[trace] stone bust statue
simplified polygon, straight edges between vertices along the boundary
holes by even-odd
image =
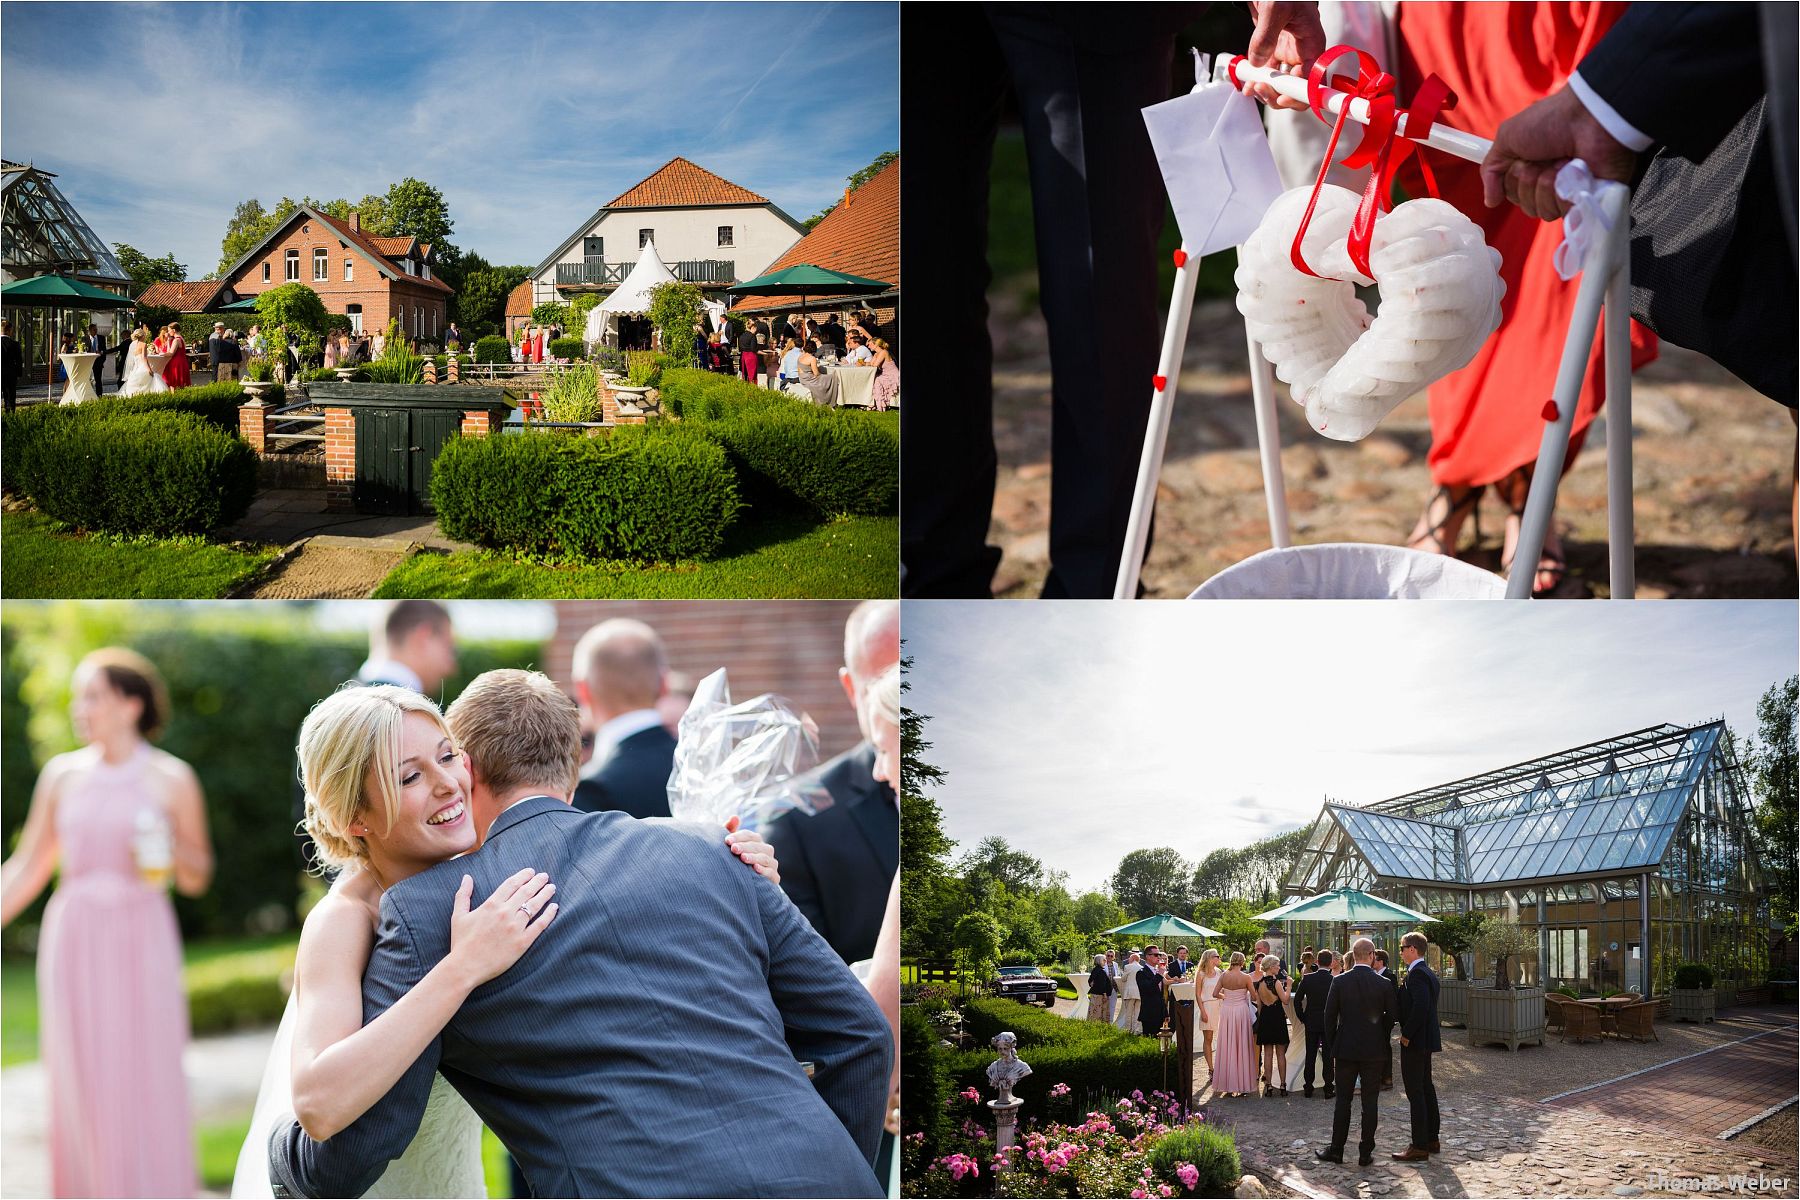
[[[1004,1105],[1013,1103],[1012,1089],[1019,1081],[1033,1073],[1031,1067],[1017,1056],[1017,1038],[1012,1032],[1001,1032],[992,1039],[991,1044],[1001,1055],[987,1069],[986,1073],[990,1082],[999,1092],[997,1103]]]

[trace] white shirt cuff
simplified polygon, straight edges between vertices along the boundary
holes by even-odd
[[[1619,143],[1636,152],[1646,151],[1652,144],[1653,139],[1636,128],[1596,92],[1577,72],[1568,77],[1568,85],[1592,117]]]

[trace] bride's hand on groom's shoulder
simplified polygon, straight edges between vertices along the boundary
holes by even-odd
[[[464,874],[454,902],[451,920],[451,950],[448,958],[471,988],[498,977],[518,961],[555,917],[559,905],[551,901],[557,889],[546,874],[526,868],[505,880],[487,900],[471,908],[474,881]]]
[[[773,883],[780,885],[779,865],[772,846],[754,832],[738,829],[739,819],[734,816],[728,820],[725,827],[727,832],[726,843],[729,849],[744,862]]]

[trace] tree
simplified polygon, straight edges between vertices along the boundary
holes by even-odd
[[[983,968],[997,957],[1004,931],[994,916],[981,909],[964,914],[955,924],[952,936],[952,945],[963,957],[965,968],[979,979],[983,976]]]
[[[534,306],[531,313],[531,322],[541,325],[561,324],[566,327],[568,323],[568,306],[560,302],[551,301]]]
[[[1760,699],[1757,710],[1758,731],[1747,756],[1752,791],[1755,796],[1754,841],[1769,900],[1771,918],[1791,935],[1795,932],[1797,786],[1796,706],[1800,701],[1800,676],[1790,676],[1785,682],[1771,686]]]
[[[385,207],[390,236],[410,236],[437,246],[447,244],[454,227],[445,198],[441,190],[410,176],[390,186],[385,197]]]
[[[267,333],[270,357],[279,363],[289,343],[296,345],[304,356],[319,350],[329,323],[329,315],[317,293],[305,284],[292,281],[257,296],[256,307],[258,322]]]
[[[1471,910],[1463,913],[1447,914],[1424,928],[1432,942],[1437,944],[1443,952],[1452,956],[1457,964],[1457,975],[1467,981],[1473,977],[1473,953],[1477,948],[1480,931],[1488,919],[1485,913]]]
[[[1266,923],[1255,919],[1254,914],[1259,908],[1240,898],[1204,897],[1197,901],[1192,911],[1192,919],[1203,926],[1217,930],[1228,947],[1248,949],[1265,933]]]
[[[662,352],[681,365],[688,365],[694,357],[696,335],[695,326],[703,310],[703,294],[695,285],[672,280],[657,285],[650,290],[649,318],[660,332]]]
[[[932,745],[921,736],[930,717],[902,704],[902,737],[900,805],[900,860],[903,953],[924,954],[944,945],[946,932],[942,927],[945,916],[966,909],[966,888],[947,873],[947,860],[956,843],[943,832],[941,810],[924,790],[944,783],[946,774],[923,757]],[[903,695],[910,690],[911,658],[901,659]]]
[[[1173,848],[1163,847],[1131,851],[1123,858],[1110,883],[1112,894],[1127,913],[1135,917],[1146,917],[1161,912],[1180,913],[1191,909],[1190,888],[1193,867]]]
[[[479,267],[467,273],[455,298],[456,311],[455,316],[469,342],[488,333],[497,333],[503,324],[506,299],[513,289],[530,277],[530,268],[523,266]]]
[[[898,151],[884,151],[867,165],[847,177],[848,191],[853,192],[861,187],[887,166],[898,159]],[[809,230],[813,228],[836,208],[837,201],[806,219],[804,223]]]
[[[1495,990],[1512,990],[1513,984],[1510,962],[1513,958],[1536,953],[1538,948],[1538,935],[1535,929],[1526,928],[1508,920],[1496,918],[1484,922],[1472,939],[1474,948],[1495,961]]]
[[[995,880],[1013,892],[1034,892],[1039,885],[1043,871],[1041,861],[1029,855],[1012,849],[1003,837],[990,836],[985,838],[957,864],[957,869],[973,887],[979,890],[981,880]]]
[[[1304,828],[1261,839],[1242,849],[1222,848],[1209,853],[1195,869],[1191,887],[1195,897],[1241,898],[1263,907],[1278,897],[1280,885],[1299,850],[1303,847],[1310,830]]]
[[[221,276],[233,265],[273,230],[276,223],[275,215],[265,210],[259,200],[252,198],[238,204],[228,223],[222,243],[222,256],[214,275]],[[292,202],[284,199],[283,203],[291,206]]]
[[[1084,936],[1091,937],[1124,923],[1126,914],[1110,896],[1095,891],[1084,894],[1074,901],[1073,922],[1074,928]]]
[[[130,278],[142,289],[159,282],[181,282],[187,279],[187,266],[176,261],[172,252],[154,260],[128,244],[114,243],[113,248],[120,264]]]

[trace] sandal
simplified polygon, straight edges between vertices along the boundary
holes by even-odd
[[[1406,548],[1456,557],[1456,546],[1464,519],[1472,515],[1475,541],[1480,541],[1479,501],[1485,490],[1485,484],[1463,489],[1459,497],[1456,488],[1450,485],[1441,485],[1433,492],[1418,525],[1425,525],[1442,506],[1442,515],[1420,532],[1417,525],[1406,543]]]
[[[1504,498],[1508,508],[1506,535],[1511,547],[1503,551],[1500,566],[1502,575],[1510,575],[1516,553],[1517,540],[1521,536],[1525,506],[1529,495],[1529,472],[1523,468],[1496,485],[1497,493]],[[1559,589],[1568,575],[1568,563],[1553,521],[1546,533],[1533,583],[1532,594],[1534,598],[1548,596]]]

